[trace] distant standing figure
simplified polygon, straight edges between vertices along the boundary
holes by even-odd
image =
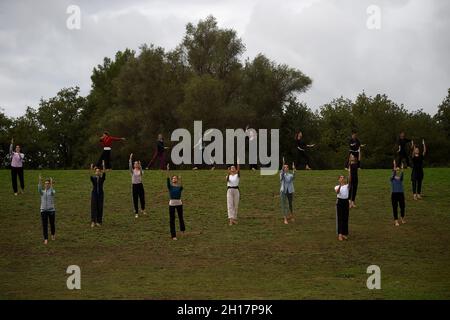
[[[55,190],[53,188],[53,178],[46,179],[44,183],[44,188],[42,188],[42,179],[39,175],[38,192],[40,195],[41,200],[40,209],[42,225],[43,230],[44,244],[47,245],[48,243],[48,223],[50,220],[50,224],[51,234],[52,240],[55,240],[55,234],[56,230],[55,225],[55,219],[56,213],[54,203]]]
[[[393,165],[393,169],[392,174],[390,179],[391,187],[391,200],[393,212],[395,226],[399,226],[398,217],[398,207],[400,207],[401,215],[401,222],[406,224],[405,215],[405,201],[403,185],[403,163],[401,169],[397,165],[394,159]]]
[[[339,184],[335,187],[335,191],[337,195],[336,208],[336,219],[338,239],[340,241],[348,239],[349,229],[348,225],[349,221],[349,181],[347,183],[346,178],[342,175],[340,175],[338,180]],[[349,176],[349,180],[351,180],[351,176]]]
[[[102,167],[102,165],[103,161],[105,165],[105,169],[109,169],[108,170],[112,168],[111,161],[111,155],[112,145],[114,141],[125,141],[126,139],[122,137],[122,138],[111,136],[106,130],[100,138],[100,142],[102,146],[103,150],[100,157],[97,162],[97,166],[98,168]]]
[[[91,194],[91,227],[97,226],[101,226],[103,221],[104,194],[103,186],[106,178],[105,168],[105,164],[103,160],[102,166],[103,165],[102,169],[95,167],[91,164],[91,170],[94,171],[90,178],[93,188]]]
[[[295,191],[294,187],[295,171],[295,166],[293,162],[292,167],[292,173],[289,172],[289,165],[283,163],[282,169],[280,173],[280,188],[281,208],[284,220],[284,224],[288,224],[288,220],[290,219],[294,220],[293,211],[293,195]]]
[[[11,162],[11,176],[13,192],[17,197],[18,193],[17,177],[19,177],[20,185],[21,189],[21,193],[24,193],[25,184],[24,183],[24,173],[23,162],[25,155],[21,152],[21,148],[18,144],[13,151],[14,140],[12,137],[10,146],[9,151]]]
[[[407,169],[410,165],[409,158],[408,144],[411,143],[411,140],[406,138],[404,132],[401,132],[397,141],[398,149],[397,151],[398,155],[397,162],[396,162],[399,167],[403,164],[403,160],[405,160]]]
[[[305,162],[305,169],[307,170],[311,170],[310,163],[310,159],[307,153],[307,148],[311,148],[315,146],[315,144],[306,144],[305,140],[304,140],[302,131],[300,131],[295,135],[297,154],[297,162],[296,166],[299,167],[301,163]]]
[[[167,187],[169,191],[170,200],[169,201],[170,230],[171,236],[173,240],[177,240],[176,234],[175,217],[175,212],[176,210],[178,215],[179,221],[180,230],[184,235],[185,229],[185,224],[183,214],[183,204],[181,198],[181,194],[183,190],[182,182],[181,180],[181,176],[173,175],[170,179],[170,166],[171,165],[167,164]]]
[[[350,153],[349,160],[349,172],[351,179],[351,183],[349,184],[350,188],[350,208],[356,207],[355,203],[358,186],[358,177],[359,163],[355,156],[351,154]]]
[[[240,195],[239,187],[240,179],[240,166],[238,161],[237,167],[233,165],[228,168],[228,174],[226,175],[227,185],[227,209],[228,213],[229,225],[237,224],[237,217],[239,205]]]
[[[158,139],[156,143],[156,148],[154,152],[153,156],[148,165],[147,168],[148,169],[152,166],[154,161],[158,158],[159,162],[160,169],[163,170],[165,169],[166,165],[165,150],[169,148],[164,145],[164,139],[162,134],[158,134]]]
[[[422,155],[418,146],[413,146],[412,161],[412,166],[411,179],[412,183],[413,199],[417,200],[422,198],[421,194],[422,192],[422,182],[424,177],[423,164],[424,159],[426,152],[426,145],[424,140],[422,140],[423,150]]]
[[[141,213],[146,215],[145,208],[145,193],[143,184],[142,180],[143,174],[142,166],[140,161],[135,161],[133,164],[133,153],[131,152],[129,160],[129,169],[131,174],[132,180],[132,192],[133,202],[134,208],[135,218],[138,218],[138,205],[140,200],[141,208]]]

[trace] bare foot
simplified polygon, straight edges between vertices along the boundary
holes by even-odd
[[[405,222],[407,221],[403,218],[401,218],[402,225],[403,224],[407,223]]]
[[[348,240],[348,236],[343,235],[342,237],[344,240]]]
[[[340,233],[338,236],[338,240],[341,241],[343,241],[343,237]]]
[[[231,218],[229,221],[229,226],[232,226],[233,224],[233,222]]]
[[[101,224],[99,223],[94,224],[98,227],[101,227]]]
[[[135,214],[135,218],[138,218],[139,217],[138,214]]]
[[[51,237],[53,241],[56,240],[56,236],[54,235],[51,236]]]
[[[173,237],[172,240],[175,240],[173,241],[179,240],[175,237]]]
[[[399,226],[399,224],[398,220],[395,220],[395,226]]]
[[[232,222],[234,224],[238,224],[237,220],[233,219]]]
[[[418,199],[422,199],[422,197],[419,193],[417,196]]]
[[[141,212],[144,216],[145,215],[147,214],[145,210],[141,210]]]
[[[15,196],[18,196],[18,193],[14,193]]]
[[[288,222],[287,218],[284,218],[284,224],[288,224]]]
[[[48,240],[46,238],[44,241],[44,245],[47,245],[48,244]]]
[[[415,193],[413,196],[413,200],[417,200],[417,195]]]
[[[91,228],[92,228],[96,225],[95,224],[93,221],[91,224]]]

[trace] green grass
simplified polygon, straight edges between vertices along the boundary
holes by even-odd
[[[405,186],[407,198],[407,224],[394,228],[392,220],[388,170],[361,170],[357,209],[350,211],[350,241],[337,242],[335,232],[335,196],[333,190],[339,171],[298,171],[294,207],[297,217],[296,223],[283,225],[279,205],[279,184],[277,176],[260,176],[258,172],[242,171],[239,225],[227,226],[225,171],[183,171],[185,219],[189,234],[173,242],[169,235],[168,199],[164,173],[157,171],[145,171],[145,187],[149,216],[135,219],[132,210],[130,191],[130,177],[127,171],[114,171],[107,174],[104,227],[90,229],[90,181],[87,171],[42,171],[43,176],[51,175],[56,180],[57,240],[44,247],[42,240],[38,196],[36,188],[39,171],[26,171],[26,194],[15,197],[11,191],[9,171],[0,170],[0,275],[0,299],[6,299],[450,299],[450,169],[425,169],[424,200],[414,202],[410,193],[409,171],[406,172]],[[81,267],[81,290],[67,290],[66,285],[66,268],[73,264]],[[366,268],[373,263],[381,267],[381,290],[368,290]]]

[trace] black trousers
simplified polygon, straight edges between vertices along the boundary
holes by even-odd
[[[339,199],[338,197],[336,204],[337,227],[337,233],[340,234],[344,235],[348,235],[349,231],[348,232],[349,214],[349,203],[348,199]]]
[[[101,193],[97,194],[96,192],[92,192],[91,197],[91,222],[102,224],[103,213],[104,195],[105,194]]]
[[[138,183],[140,184],[132,184],[132,191],[133,201],[135,212],[136,215],[138,212],[138,207],[139,201],[140,199],[141,209],[144,210],[145,210],[145,195],[144,188],[142,183]]]
[[[18,193],[17,177],[19,177],[21,189],[24,190],[25,186],[24,185],[24,172],[23,167],[11,167],[11,173],[12,185],[14,193]]]
[[[185,230],[185,225],[183,215],[183,208],[182,204],[177,206],[169,206],[170,224],[170,230],[171,236],[172,238],[176,237],[175,218],[175,210],[177,211],[179,220],[180,231],[184,232]]]
[[[412,186],[413,194],[421,194],[422,187],[422,183],[423,179],[413,179],[412,182]]]
[[[299,168],[307,165],[310,166],[310,159],[308,155],[305,151],[299,150],[297,148],[297,153],[296,166]]]
[[[350,200],[354,202],[356,198],[358,186],[358,180],[356,179],[354,180],[352,180],[350,184]]]
[[[44,240],[48,240],[48,221],[50,221],[51,234],[52,236],[55,235],[55,218],[56,214],[55,211],[42,211],[41,213],[41,217],[43,230],[43,234]]]
[[[391,199],[393,211],[393,215],[395,220],[399,219],[398,218],[398,206],[400,206],[401,214],[402,219],[405,215],[405,200],[404,193],[402,192],[393,192],[391,195]]]
[[[110,169],[112,168],[111,163],[111,150],[103,150],[99,159],[97,163],[97,167],[102,168],[102,161],[105,161],[105,167],[106,169]]]
[[[409,167],[410,165],[409,158],[406,152],[399,152],[397,162],[397,166],[400,167],[401,167],[402,161],[405,160],[406,166]]]

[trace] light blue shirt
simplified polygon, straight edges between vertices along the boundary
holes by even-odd
[[[39,184],[38,187],[38,191],[41,197],[41,203],[40,210],[41,212],[46,211],[55,211],[54,201],[55,191],[52,187],[48,189],[42,188],[41,184]]]
[[[281,171],[280,174],[280,184],[281,184],[280,188],[280,192],[285,193],[294,193],[294,184],[293,182],[295,178],[295,173],[286,173],[283,171]]]

